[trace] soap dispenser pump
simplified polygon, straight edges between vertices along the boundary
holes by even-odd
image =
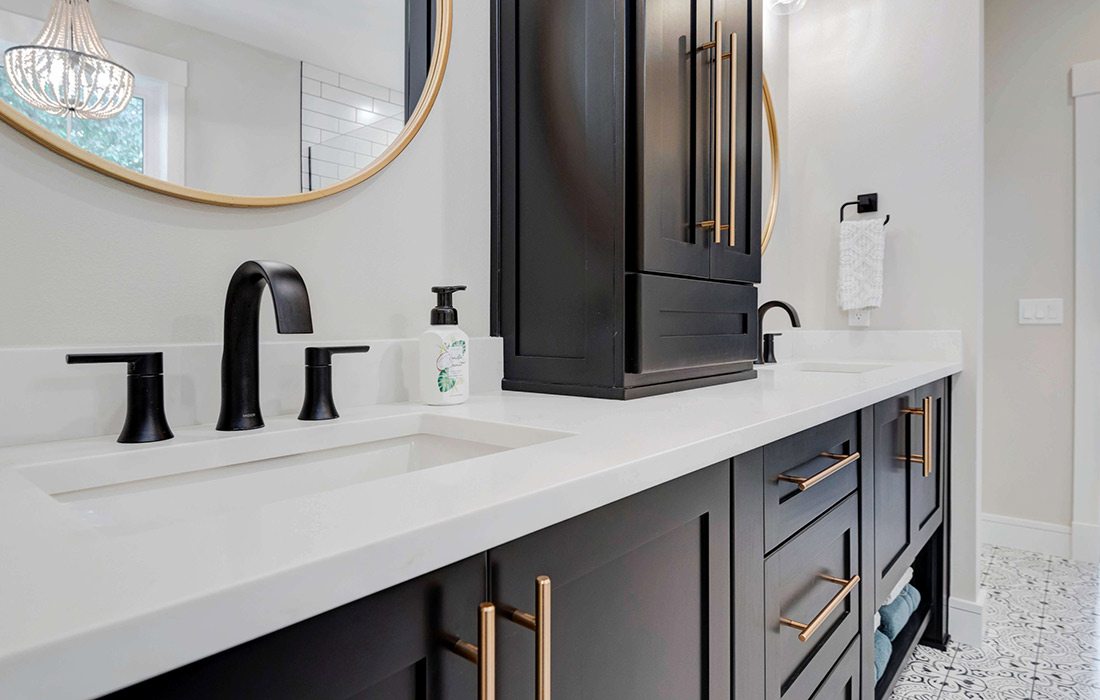
[[[468,289],[465,285],[432,287],[432,292],[437,295],[437,303],[431,312],[431,326],[421,335],[419,353],[420,396],[423,403],[430,405],[451,405],[463,403],[468,399],[470,383],[469,364],[469,339],[467,334],[458,327],[458,313],[453,304],[453,293]]]

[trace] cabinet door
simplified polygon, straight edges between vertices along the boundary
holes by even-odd
[[[883,601],[909,564],[908,556],[913,540],[911,490],[913,469],[907,459],[909,444],[907,427],[910,419],[904,411],[914,404],[911,392],[879,403],[874,408],[874,480],[876,605]]]
[[[760,126],[762,95],[762,8],[760,0],[714,0],[714,18],[722,22],[722,47],[724,53],[731,53],[731,47],[736,40],[736,61],[723,60],[721,167],[722,199],[721,205],[723,226],[733,226],[722,233],[720,243],[710,236],[710,279],[746,282],[760,282],[760,209],[749,203],[760,202],[760,160],[762,133]],[[711,174],[706,182],[714,181]]]
[[[551,679],[554,698],[624,698],[654,700],[730,697],[730,598],[729,463],[725,462],[551,527],[489,551],[491,598],[506,617],[510,609],[532,612],[536,604],[535,578],[547,575],[551,581]],[[536,683],[536,634],[503,618],[497,627],[497,670],[499,698],[534,698]]]
[[[811,700],[861,700],[860,646],[858,638],[851,646],[818,689],[814,693]]]
[[[110,695],[113,700],[147,699],[152,700],[198,699],[205,700],[252,698],[299,700],[358,700],[469,700],[478,696],[477,668],[444,648],[451,635],[477,643],[478,605],[484,598],[484,556],[478,556],[429,574]]]
[[[914,546],[918,549],[922,548],[942,522],[942,507],[946,475],[944,453],[946,446],[946,399],[943,382],[939,382],[917,389],[914,393],[914,408],[923,409],[926,399],[931,411],[931,417],[914,414],[909,415],[909,453],[926,461],[914,460],[910,462],[909,476],[911,481]],[[929,433],[927,441],[924,434],[927,429]]]
[[[698,226],[710,210],[710,197],[705,186],[711,180],[713,149],[706,148],[713,138],[713,109],[708,109],[714,82],[705,77],[713,72],[713,52],[697,51],[697,47],[711,38],[709,6],[689,0],[645,0],[636,4],[636,63],[633,68],[637,93],[637,118],[638,206],[640,243],[637,250],[637,270],[707,278],[710,270],[708,232]]]

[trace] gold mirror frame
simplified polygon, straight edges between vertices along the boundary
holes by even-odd
[[[761,238],[761,254],[765,253],[774,232],[778,210],[780,191],[780,147],[775,110],[771,91],[765,74],[762,85],[763,103],[769,131],[771,156],[771,185],[772,191],[766,219]]]
[[[279,207],[321,199],[347,190],[360,184],[383,170],[401,154],[421,129],[437,98],[445,73],[449,57],[452,29],[452,0],[437,0],[437,18],[435,32],[435,49],[423,92],[410,118],[401,132],[385,151],[365,169],[352,178],[316,191],[297,194],[276,196],[247,196],[222,194],[176,184],[134,172],[77,147],[26,117],[4,102],[0,100],[0,119],[28,137],[56,153],[102,174],[147,190],[190,201],[228,207],[252,208],[261,207]]]

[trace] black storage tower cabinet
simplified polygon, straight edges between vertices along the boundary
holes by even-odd
[[[505,342],[505,389],[624,399],[755,377],[757,284],[760,280],[761,24],[762,0],[494,0],[494,319]]]

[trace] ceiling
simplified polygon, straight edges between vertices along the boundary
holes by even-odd
[[[293,58],[393,87],[401,87],[404,81],[404,17],[406,0],[326,0],[322,2],[305,2],[299,0],[125,0],[113,0],[120,4]]]

